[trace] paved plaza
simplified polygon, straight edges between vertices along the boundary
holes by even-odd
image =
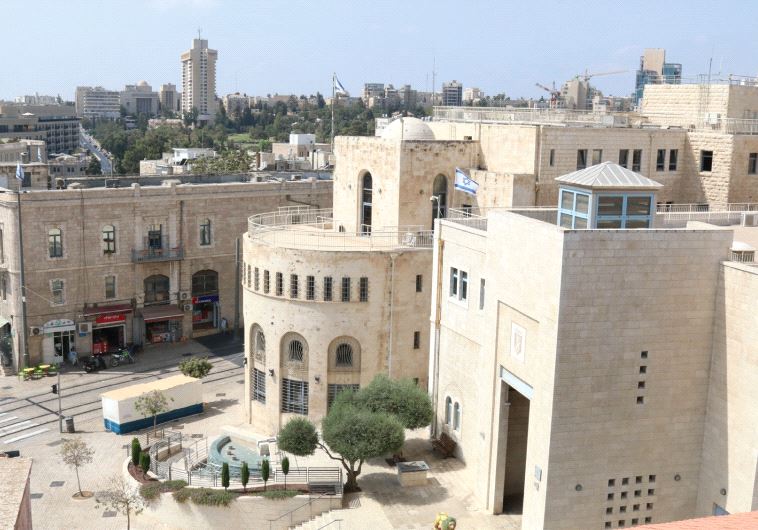
[[[98,491],[104,487],[111,476],[120,472],[132,435],[117,435],[104,430],[100,405],[99,393],[139,382],[145,382],[177,374],[177,364],[188,354],[208,355],[215,368],[203,381],[203,395],[206,405],[204,413],[171,422],[168,427],[181,433],[189,439],[205,436],[214,439],[226,425],[244,428],[242,346],[230,340],[213,339],[149,348],[138,356],[137,363],[88,374],[78,370],[66,370],[61,376],[63,414],[74,418],[77,433],[95,449],[95,462],[80,470],[83,490]],[[94,499],[75,500],[71,497],[76,491],[76,474],[60,462],[58,453],[61,442],[57,418],[58,397],[50,392],[55,377],[31,381],[20,381],[14,378],[0,379],[0,445],[4,451],[16,449],[33,460],[31,488],[34,527],[41,529],[95,529],[126,528],[126,518],[101,508],[97,509]],[[328,521],[339,520],[341,529],[429,529],[437,513],[443,511],[455,516],[459,522],[458,528],[519,528],[519,518],[515,516],[490,516],[472,503],[470,494],[460,489],[457,476],[463,464],[455,459],[442,460],[432,453],[425,430],[419,430],[410,434],[403,453],[409,460],[424,459],[431,465],[428,486],[399,489],[394,468],[380,458],[367,462],[359,479],[362,492],[345,496],[345,509],[330,513]],[[170,529],[177,527],[146,511],[132,520],[132,528]],[[311,458],[292,458],[292,466],[334,466],[338,464],[318,450]],[[250,521],[241,528],[261,528],[260,524]],[[254,433],[259,436],[268,436],[274,433]],[[327,528],[338,528],[336,523]]]

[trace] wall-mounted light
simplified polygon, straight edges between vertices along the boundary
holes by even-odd
[[[272,368],[268,370],[270,376],[273,377],[274,377],[275,373],[274,369]]]

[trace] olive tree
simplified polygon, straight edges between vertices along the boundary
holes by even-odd
[[[168,403],[169,399],[173,402],[173,398],[168,398],[161,392],[157,390],[154,390],[140,396],[135,402],[135,410],[144,417],[152,416],[153,422],[154,434],[157,434],[157,416],[162,413],[168,411]]]
[[[78,492],[79,496],[83,496],[80,482],[79,471],[79,467],[91,463],[93,460],[94,450],[88,446],[86,442],[79,438],[73,438],[64,440],[60,450],[61,459],[67,465],[74,468],[76,473]]]
[[[193,357],[183,361],[179,364],[179,368],[184,375],[200,379],[206,376],[210,372],[214,365],[209,361],[207,357],[202,358],[200,357]]]

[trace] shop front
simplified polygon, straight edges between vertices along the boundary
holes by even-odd
[[[65,319],[57,319],[46,322],[42,328],[43,335],[42,346],[42,350],[43,364],[59,364],[68,360],[70,351],[74,349],[75,341],[75,325],[73,320]]]
[[[179,307],[172,305],[156,305],[143,308],[142,313],[145,329],[145,339],[147,344],[153,344],[167,342],[176,342],[182,338],[182,322],[184,317],[184,313]]]
[[[4,367],[8,368],[13,365],[13,339],[10,319],[0,316],[0,361]]]
[[[193,330],[202,330],[218,328],[219,324],[219,294],[213,294],[211,295],[193,296],[192,301],[193,312],[192,315],[192,324]]]
[[[85,316],[95,319],[92,323],[92,354],[97,355],[102,354],[113,353],[126,346],[129,334],[126,329],[130,323],[131,319],[132,308],[130,304],[115,304],[117,305],[103,306],[95,308],[91,308],[85,311]]]

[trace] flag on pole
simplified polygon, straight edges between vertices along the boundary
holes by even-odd
[[[347,96],[349,95],[347,91],[339,80],[335,74],[334,79],[334,87],[335,93],[340,94]]]
[[[456,168],[455,173],[455,189],[457,189],[473,195],[476,195],[479,185],[478,183],[466,175],[460,168]]]
[[[20,162],[18,162],[17,165],[15,176],[18,180],[23,182],[24,178],[24,172],[23,170]]]
[[[38,145],[37,152],[37,159],[40,163],[43,161],[42,158],[41,150],[39,146]]]

